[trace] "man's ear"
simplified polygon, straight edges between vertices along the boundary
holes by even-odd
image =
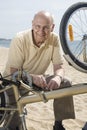
[[[51,32],[53,32],[55,25],[56,24],[53,24],[51,30]]]

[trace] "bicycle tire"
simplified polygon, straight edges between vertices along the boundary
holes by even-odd
[[[74,53],[69,49],[71,49],[69,45],[69,41],[67,40],[68,38],[67,33],[68,35],[68,26],[70,21],[71,23],[70,19],[71,20],[75,14],[76,13],[81,10],[85,10],[83,9],[87,10],[87,2],[79,2],[77,3],[76,3],[69,7],[64,14],[62,18],[60,23],[59,34],[61,45],[65,54],[66,55],[64,55],[67,61],[74,67],[80,71],[87,72],[87,63],[80,60],[74,55],[76,54],[72,54]]]
[[[0,108],[6,107],[6,96],[5,92],[1,92],[3,93],[0,93]],[[4,110],[0,110],[0,123],[1,125],[4,120],[6,115],[6,111]],[[0,91],[3,87],[2,84],[1,86],[0,84]]]

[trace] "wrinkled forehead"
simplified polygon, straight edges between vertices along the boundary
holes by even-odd
[[[43,22],[47,24],[53,24],[53,20],[52,16],[48,13],[39,13],[35,15],[33,21],[34,23],[39,22]]]

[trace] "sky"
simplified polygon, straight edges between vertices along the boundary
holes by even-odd
[[[68,8],[73,4],[81,1],[82,2],[83,0],[4,0],[0,0],[0,38],[8,38],[6,39],[13,38],[16,34],[16,33],[27,29],[30,28],[31,28],[32,24],[32,20],[35,13],[41,10],[45,10],[48,11],[54,15],[55,26],[55,30],[53,30],[57,33],[58,33],[61,19],[64,14],[64,13],[67,9]],[[86,1],[87,3],[87,0],[84,0],[85,3]]]

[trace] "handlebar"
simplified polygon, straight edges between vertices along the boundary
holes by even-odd
[[[17,72],[13,73],[11,80],[4,78],[0,72],[0,81],[2,81],[2,85],[6,86],[12,84],[13,84],[19,87],[21,85],[26,86],[26,84],[28,89],[28,86],[32,88],[32,81],[31,76],[27,73],[23,71],[21,72],[21,76],[19,72],[20,71],[15,71]]]
[[[5,86],[12,84],[13,84],[19,87],[21,83],[20,82],[20,81],[15,82],[15,81],[10,80],[6,79],[3,77],[2,76],[0,72],[0,81],[2,81],[2,84]]]

